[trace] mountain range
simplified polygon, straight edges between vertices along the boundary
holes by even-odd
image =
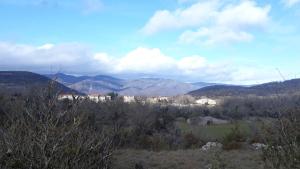
[[[281,82],[273,82],[256,85],[247,87],[243,86],[221,85],[208,86],[188,93],[189,94],[193,96],[205,96],[209,97],[230,96],[244,96],[248,95],[265,96],[271,95],[290,94],[300,94],[300,79],[291,79],[293,80],[289,80]]]
[[[78,76],[68,75],[61,73],[51,74],[46,76],[59,82],[67,86],[68,87],[83,93],[89,94],[93,94],[97,93],[100,94],[104,94],[112,92],[116,92],[121,95],[148,96],[172,96],[185,94],[188,92],[204,87],[208,86],[215,85],[214,83],[207,83],[203,82],[195,83],[190,83],[180,82],[175,80],[158,78],[150,78],[128,79],[123,79],[117,78],[110,76],[101,75],[95,76]]]
[[[23,71],[0,71],[0,92],[20,92],[29,91],[32,89],[44,88],[48,86],[50,82],[54,82],[57,90],[63,93],[84,94],[106,94],[112,92],[116,92],[121,95],[144,96],[171,96],[187,94],[198,97],[203,96],[211,97],[228,96],[245,96],[249,95],[264,96],[282,94],[300,94],[300,79],[294,79],[281,82],[272,82],[263,84],[248,86],[218,85],[218,84],[201,82],[197,83],[187,83],[169,79],[155,78],[124,79],[117,78],[110,76],[103,75],[91,76],[79,76],[67,75],[62,73],[46,75],[42,75],[35,73]]]

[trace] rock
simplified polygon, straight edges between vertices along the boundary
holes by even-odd
[[[209,149],[222,148],[222,144],[217,142],[209,142],[207,143],[205,144],[207,145],[202,146],[201,150],[206,151],[211,150]]]
[[[266,146],[268,145],[266,145],[262,143],[253,143],[252,145],[255,149],[256,150],[260,150],[268,147]]]

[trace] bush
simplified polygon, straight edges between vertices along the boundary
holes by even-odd
[[[266,149],[263,149],[263,157],[265,164],[265,168],[276,169],[300,169],[300,120],[299,122],[300,116],[300,109],[292,111],[289,115],[279,117],[275,123],[265,129],[264,138],[267,145],[268,145]]]
[[[183,144],[184,148],[198,148],[202,146],[203,144],[204,146],[204,142],[202,141],[198,138],[192,133],[187,133],[189,134],[185,134],[184,137],[184,142]]]
[[[235,125],[232,129],[230,133],[229,133],[224,137],[222,142],[223,146],[223,149],[227,150],[240,149],[242,146],[242,142],[246,141],[245,140],[245,136],[241,133],[239,124],[237,123],[235,123]]]

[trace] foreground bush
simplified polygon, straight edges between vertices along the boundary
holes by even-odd
[[[108,129],[104,129],[104,126],[96,126],[90,118],[92,115],[86,112],[78,111],[79,102],[76,101],[63,104],[58,102],[56,94],[50,88],[41,93],[32,95],[26,99],[21,99],[22,101],[15,104],[18,108],[8,112],[2,109],[0,112],[1,119],[0,128],[0,169],[65,169],[106,169],[110,167],[110,158],[114,145],[112,132]],[[13,105],[15,100],[10,100]]]
[[[263,150],[263,160],[264,158],[266,168],[271,169],[299,169],[300,167],[300,119],[300,115],[299,110],[294,111],[288,115],[282,116],[281,115],[278,119],[274,124],[266,128],[264,133],[265,141],[268,146],[267,148]]]

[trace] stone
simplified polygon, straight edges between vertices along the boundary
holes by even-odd
[[[222,148],[223,145],[221,143],[215,142],[208,142],[203,146],[202,146],[201,150],[206,151],[211,150],[209,149]]]
[[[260,150],[268,147],[266,146],[268,145],[266,145],[262,143],[253,143],[252,145],[255,149],[256,150]]]

